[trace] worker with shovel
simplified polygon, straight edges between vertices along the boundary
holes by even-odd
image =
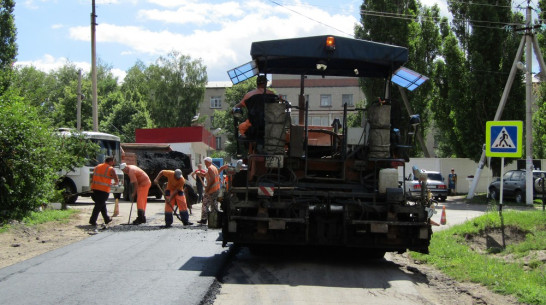
[[[168,180],[166,189],[164,193],[165,199],[165,227],[168,228],[172,226],[173,220],[173,212],[176,213],[175,208],[175,203],[180,211],[180,219],[184,225],[192,225],[193,223],[189,222],[189,215],[186,200],[183,189],[186,181],[182,174],[182,172],[179,168],[174,171],[170,170],[162,170],[154,180],[155,183],[161,188],[159,184],[159,179],[164,176]]]
[[[129,177],[132,188],[132,193],[131,197],[133,201],[136,196],[137,200],[137,218],[133,221],[133,225],[138,225],[146,222],[145,212],[147,204],[148,191],[151,186],[151,182],[148,175],[144,171],[138,167],[134,165],[128,165],[125,163],[120,164],[120,169]]]

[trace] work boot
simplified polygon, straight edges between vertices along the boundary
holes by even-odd
[[[204,225],[208,222],[207,221],[206,219],[203,219],[199,221],[196,223]]]
[[[137,218],[133,221],[133,225],[138,225],[144,223],[146,223],[146,220],[144,214],[144,210],[137,210]]]
[[[145,210],[142,210],[141,223],[146,223]]]
[[[108,223],[112,222],[112,218],[110,217],[105,220],[105,224],[110,224]]]

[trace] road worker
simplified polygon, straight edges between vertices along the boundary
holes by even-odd
[[[204,186],[203,180],[206,172],[202,169],[202,164],[198,164],[198,169],[193,172],[192,172],[191,176],[195,179],[198,196],[198,198],[197,203],[202,202],[203,198],[203,184]]]
[[[132,193],[131,197],[133,201],[136,195],[137,201],[137,218],[133,221],[133,225],[138,225],[146,222],[145,212],[147,203],[148,193],[151,183],[149,177],[143,170],[138,167],[134,165],[128,165],[125,163],[120,164],[120,169],[129,177],[132,188]]]
[[[252,96],[259,94],[275,94],[274,92],[266,88],[268,79],[265,75],[258,75],[256,80],[256,84],[257,88],[246,93],[243,98],[239,103],[234,106],[234,108],[248,107],[247,102]],[[241,137],[243,138],[247,136],[247,132],[252,125],[250,119],[247,119],[239,125],[238,129]],[[252,115],[251,109],[247,109],[249,110],[248,116]]]
[[[110,156],[105,158],[104,163],[97,165],[94,169],[92,179],[91,188],[93,192],[92,195],[92,199],[95,203],[89,222],[90,225],[96,226],[96,223],[99,213],[101,213],[105,224],[111,223],[112,219],[108,215],[106,203],[110,193],[110,189],[112,178],[116,184],[119,184],[119,180],[113,167],[114,165],[114,158]]]
[[[220,188],[220,178],[216,166],[212,164],[212,158],[206,157],[204,160],[207,171],[205,175],[206,181],[205,192],[202,207],[201,220],[197,223],[203,224],[207,224],[208,214],[208,208],[216,209],[216,202],[219,194]]]
[[[172,226],[173,220],[173,215],[175,204],[177,205],[180,213],[180,218],[184,225],[190,225],[194,223],[189,222],[189,216],[187,204],[184,192],[184,187],[186,180],[182,175],[182,171],[179,169],[173,170],[163,170],[159,172],[158,176],[154,179],[154,183],[158,184],[161,177],[166,177],[168,181],[165,193],[165,227],[168,228]]]

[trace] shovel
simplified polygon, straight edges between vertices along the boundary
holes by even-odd
[[[177,212],[178,206],[176,205],[173,207],[170,202],[170,197],[169,200],[167,204],[169,204],[173,210],[174,215],[181,221],[182,221],[181,217],[179,216]],[[156,183],[156,184],[160,190],[166,200],[167,200],[167,198],[165,194],[163,189],[161,187],[159,183]]]
[[[130,223],[131,215],[134,202],[134,200],[132,200],[131,205],[129,217],[128,222],[127,224],[129,225]]]

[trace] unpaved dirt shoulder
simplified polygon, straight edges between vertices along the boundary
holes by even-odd
[[[60,248],[78,241],[85,239],[94,233],[94,228],[87,224],[90,214],[90,208],[89,211],[83,210],[75,214],[66,223],[56,222],[51,222],[30,227],[20,223],[12,223],[11,228],[8,232],[0,233],[0,269],[31,258],[55,249]]]
[[[448,305],[457,304],[484,304],[507,305],[523,305],[524,303],[518,302],[516,298],[512,296],[507,296],[498,294],[491,291],[485,287],[479,284],[466,282],[457,282],[434,267],[419,263],[409,257],[408,253],[401,254],[387,253],[385,257],[388,260],[401,266],[401,268],[415,276],[425,278],[425,282],[427,286],[440,292],[438,298],[438,304],[444,304]],[[421,290],[426,293],[426,289]]]

